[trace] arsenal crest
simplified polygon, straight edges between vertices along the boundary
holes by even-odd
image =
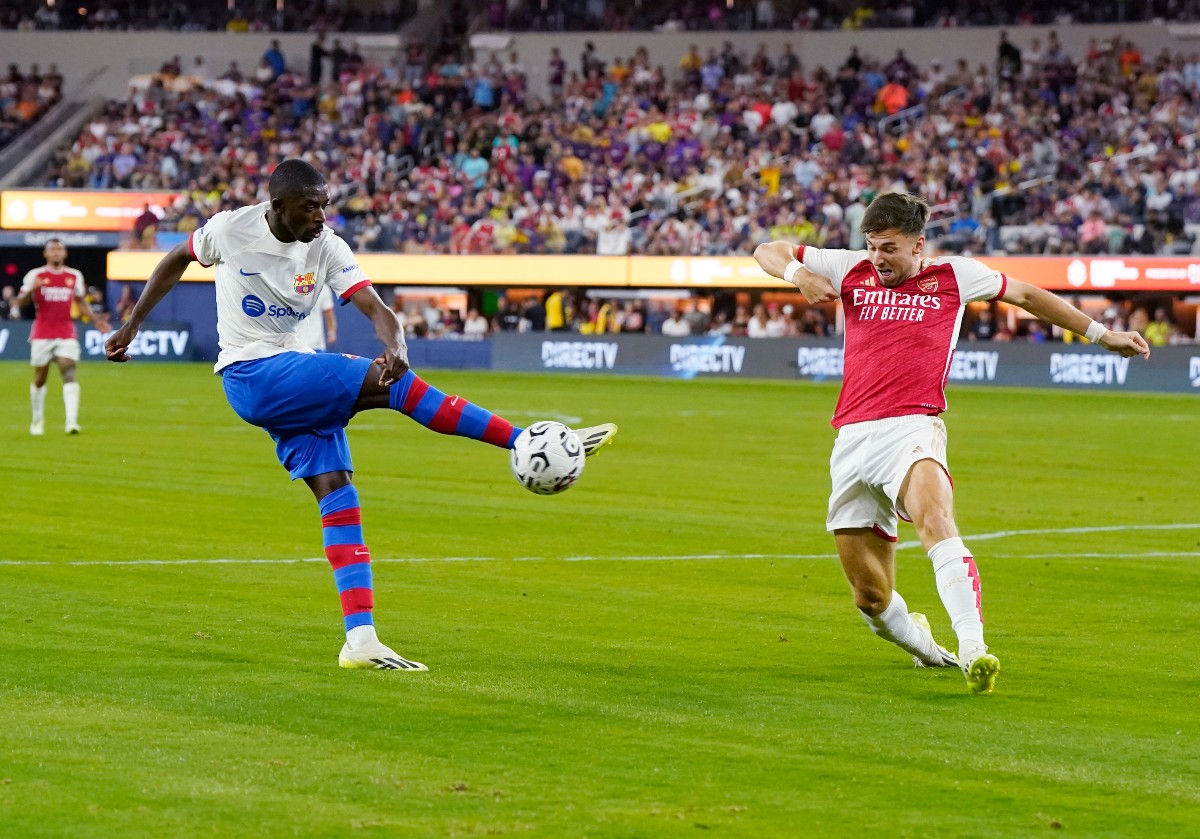
[[[938,287],[938,280],[934,278],[918,281],[918,286],[921,291],[927,293],[932,293],[937,291]]]

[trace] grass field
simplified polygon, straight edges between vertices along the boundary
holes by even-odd
[[[905,655],[871,636],[855,611],[823,526],[834,387],[808,384],[431,373],[429,379],[522,423],[538,417],[621,423],[621,434],[567,494],[545,499],[520,490],[495,448],[434,435],[387,411],[361,416],[351,427],[368,543],[376,560],[377,623],[384,641],[432,668],[426,675],[338,670],[342,622],[312,499],[277,466],[268,437],[234,417],[207,365],[83,365],[83,436],[63,437],[58,374],[52,376],[46,438],[28,437],[27,364],[0,364],[0,493],[0,836],[737,836],[1200,836],[1200,509],[1200,413],[1196,398],[953,388],[948,420],[961,526],[981,565],[989,640],[1004,667],[994,696],[970,696],[958,672],[915,671]],[[912,608],[928,612],[940,639],[951,639],[927,560],[903,530],[897,583]]]

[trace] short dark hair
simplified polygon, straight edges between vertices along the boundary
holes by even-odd
[[[272,199],[282,199],[301,194],[310,189],[324,187],[326,183],[324,176],[313,166],[301,159],[290,159],[282,162],[276,167],[269,180],[269,193]]]
[[[870,204],[864,214],[860,227],[861,232],[868,234],[895,229],[906,235],[914,237],[921,236],[929,219],[930,206],[921,197],[906,193],[892,192],[878,195]]]

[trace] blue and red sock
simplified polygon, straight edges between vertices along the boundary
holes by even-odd
[[[327,495],[319,502],[322,519],[324,549],[333,572],[341,603],[346,631],[360,626],[373,625],[373,590],[369,551],[363,543],[360,503],[356,489],[351,483]]]
[[[410,417],[422,425],[438,433],[467,437],[485,442],[501,448],[511,449],[516,438],[522,430],[500,417],[458,396],[449,396],[428,384],[409,369],[401,379],[390,387],[389,407]]]

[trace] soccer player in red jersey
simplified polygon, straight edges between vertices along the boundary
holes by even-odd
[[[55,362],[62,374],[66,434],[78,434],[81,429],[78,422],[80,387],[76,380],[75,367],[82,355],[72,316],[72,304],[77,307],[80,320],[85,323],[94,316],[85,298],[86,289],[81,271],[65,266],[67,250],[59,239],[49,239],[44,248],[45,265],[29,271],[25,276],[15,305],[22,307],[33,301],[36,308],[36,315],[30,337],[31,361],[34,371],[30,392],[32,415],[30,434],[37,436],[44,435],[44,410],[48,372],[51,361]],[[94,315],[97,328],[104,332],[109,329],[106,314]]]
[[[971,258],[952,256],[930,260],[923,257],[929,206],[919,198],[902,193],[884,193],[872,202],[860,223],[868,248],[864,251],[822,249],[775,241],[757,246],[754,256],[766,273],[795,284],[811,304],[841,301],[845,317],[844,381],[832,422],[838,433],[831,461],[832,488],[826,526],[834,535],[838,553],[858,607],[872,632],[910,652],[918,666],[960,666],[972,691],[985,694],[993,689],[1000,664],[984,643],[979,574],[972,555],[960,537],[953,514],[953,491],[946,454],[946,428],[938,416],[946,409],[945,386],[965,307],[973,301],[1004,301],[1125,357],[1150,355],[1147,343],[1137,332],[1112,332],[1053,294],[1004,275]],[[959,641],[957,657],[934,642],[926,616],[909,612],[893,585],[897,516],[911,521],[933,564],[938,590]]]

